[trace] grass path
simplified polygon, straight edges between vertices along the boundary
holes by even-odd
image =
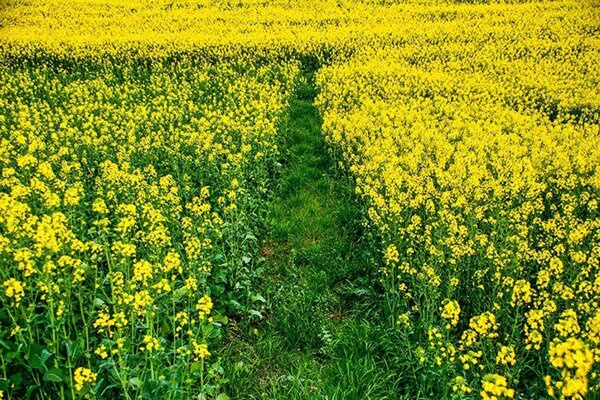
[[[374,297],[375,267],[373,240],[363,236],[361,209],[356,202],[351,182],[335,166],[327,151],[319,115],[313,104],[315,92],[309,75],[306,84],[301,87],[291,105],[290,117],[282,149],[284,162],[280,178],[280,185],[271,203],[266,238],[261,251],[265,261],[266,275],[262,292],[265,298],[265,317],[257,322],[239,322],[224,356],[230,358],[233,371],[227,371],[225,376],[231,377],[226,391],[234,399],[260,398],[275,399],[374,399],[395,398],[392,371],[379,359],[381,340],[376,308],[377,301]]]

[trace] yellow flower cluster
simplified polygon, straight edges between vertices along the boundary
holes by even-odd
[[[24,295],[24,284],[20,281],[13,278],[10,278],[4,282],[5,290],[5,294],[7,298],[13,299],[15,303],[19,303]]]
[[[192,344],[193,344],[193,351],[196,361],[203,360],[210,356],[210,351],[209,353],[207,344],[203,343],[198,343],[194,341]]]
[[[343,56],[363,47],[380,47],[399,38],[409,37],[424,29],[423,25],[433,13],[445,19],[456,12],[454,4],[429,0],[303,0],[299,1],[283,0],[264,1],[260,0],[219,1],[211,0],[159,0],[150,2],[143,0],[95,0],[91,3],[83,0],[48,0],[41,3],[12,2],[0,15],[0,52],[17,59],[27,56],[33,58],[50,54],[68,58],[102,60],[131,53],[136,57],[167,57],[174,54],[191,52],[226,58],[250,54],[255,58],[303,55],[328,61],[333,56]],[[478,5],[460,12],[478,14],[484,12],[484,7]]]
[[[0,305],[7,304],[8,314],[0,329],[3,337],[11,337],[27,358],[32,344],[39,343],[51,356],[60,372],[53,376],[79,391],[97,378],[89,370],[70,367],[85,362],[98,374],[105,396],[117,398],[125,392],[132,398],[146,392],[145,384],[159,380],[158,370],[167,379],[193,379],[182,397],[193,397],[204,390],[199,375],[205,371],[189,370],[191,360],[208,358],[208,346],[220,336],[226,308],[210,295],[213,288],[226,285],[213,279],[214,270],[231,281],[249,248],[243,236],[257,224],[253,213],[262,202],[269,175],[277,160],[277,129],[298,72],[297,61],[253,63],[242,59],[206,64],[200,59],[183,57],[171,63],[153,60],[140,64],[133,58],[113,64],[103,62],[76,67],[18,66],[0,69],[0,274]],[[19,398],[25,389],[16,387],[12,395]],[[181,315],[189,315],[182,330]],[[32,379],[42,380],[34,370]],[[12,368],[5,359],[2,368]]]
[[[158,339],[149,335],[145,335],[143,339],[143,344],[140,348],[141,351],[145,351],[150,352],[157,351],[161,349],[161,347],[160,343]]]
[[[452,1],[248,0],[232,1],[52,0],[41,2],[9,2],[0,9],[0,305],[7,310],[0,332],[25,353],[42,345],[57,367],[67,369],[68,387],[79,390],[98,379],[88,368],[71,369],[85,360],[101,377],[103,396],[147,397],[145,386],[168,387],[167,380],[189,383],[179,397],[197,397],[205,373],[189,366],[207,358],[224,319],[219,291],[234,285],[249,246],[244,240],[264,193],[278,153],[276,134],[302,60],[309,67],[323,66],[317,73],[318,101],[328,142],[356,181],[356,193],[366,199],[370,224],[382,239],[382,280],[396,329],[403,329],[414,347],[415,368],[431,369],[426,376],[440,378],[439,390],[461,396],[479,392],[482,398],[513,398],[516,388],[530,388],[524,368],[535,368],[551,396],[581,398],[599,386],[600,342],[600,210],[599,57],[596,4],[572,0],[545,2],[498,1],[491,4],[456,4]]]
[[[509,365],[514,366],[516,363],[516,355],[513,347],[509,346],[502,346],[498,352],[496,359],[496,363],[502,365]]]
[[[440,382],[458,391],[464,382],[453,381],[455,376],[465,377],[464,387],[481,387],[488,398],[513,397],[512,387],[532,387],[523,373],[524,364],[551,376],[553,394],[559,398],[581,398],[600,382],[596,315],[600,297],[600,215],[597,202],[600,191],[600,93],[596,76],[600,75],[597,39],[589,28],[597,23],[595,6],[579,2],[537,3],[465,5],[441,12],[442,6],[431,6],[428,12],[414,16],[421,26],[395,42],[360,49],[323,67],[316,76],[320,93],[316,101],[323,114],[323,127],[329,143],[341,154],[341,163],[355,176],[357,193],[366,199],[370,224],[382,236],[383,259],[381,280],[394,306],[393,322],[406,312],[413,314],[414,346],[427,350],[417,360],[444,377]],[[440,357],[440,349],[456,348],[456,357]]]
[[[488,374],[483,377],[482,384],[482,389],[481,393],[482,400],[491,400],[510,399],[514,398],[515,393],[514,389],[508,388],[507,379],[501,375],[493,374]]]
[[[445,305],[442,307],[442,311],[441,315],[444,319],[448,320],[448,324],[446,325],[446,329],[450,329],[451,327],[455,327],[459,321],[460,310],[460,306],[457,301],[447,301]]]
[[[594,356],[584,341],[574,337],[570,337],[564,341],[558,339],[554,339],[550,346],[549,352],[551,365],[562,371],[561,379],[554,385],[564,397],[584,398],[588,391],[588,375],[595,363]],[[549,390],[550,394],[555,394],[551,387]]]
[[[465,378],[461,376],[456,376],[452,381],[452,388],[453,392],[457,392],[461,395],[465,395],[470,393],[474,390],[467,385],[466,380]]]
[[[97,374],[92,372],[89,368],[80,367],[75,370],[74,375],[75,388],[78,392],[83,390],[84,386],[87,384],[91,384],[95,383],[97,378]]]
[[[211,299],[208,295],[204,295],[203,297],[199,299],[196,305],[196,309],[198,310],[198,315],[200,320],[204,320],[210,313],[213,307],[213,304]]]

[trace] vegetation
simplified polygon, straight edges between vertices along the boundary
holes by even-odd
[[[582,1],[482,1],[388,0],[233,1],[51,0],[43,2],[8,0],[0,4],[0,398],[17,399],[212,399],[245,398],[296,399],[595,399],[600,394],[600,123],[598,3]]]
[[[354,193],[354,184],[342,170],[338,169],[328,154],[318,112],[312,104],[314,89],[311,75],[304,74],[296,98],[290,102],[289,121],[285,126],[282,147],[284,164],[270,203],[264,243],[260,253],[266,274],[264,278],[264,317],[243,321],[233,329],[225,357],[238,360],[226,374],[231,380],[228,393],[234,398],[279,398],[294,399],[317,398],[396,398],[395,375],[384,362],[382,344],[377,337],[384,334],[380,310],[376,307],[377,295],[375,286],[378,257],[376,243],[362,224],[365,217]]]

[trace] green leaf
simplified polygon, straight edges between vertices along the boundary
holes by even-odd
[[[202,365],[202,363],[198,362],[193,362],[190,367],[191,372],[194,372],[201,369]]]
[[[255,302],[259,301],[265,303],[266,301],[266,300],[262,295],[257,293],[251,297],[252,301]]]
[[[140,379],[138,378],[132,378],[129,380],[129,384],[136,388],[140,388],[142,385],[142,383]]]
[[[51,368],[45,373],[43,377],[44,381],[57,382],[62,382],[66,380],[66,374],[64,370],[63,369],[55,368]]]
[[[227,302],[229,306],[230,307],[234,310],[238,311],[243,309],[243,306],[238,302],[232,299]]]
[[[225,325],[228,323],[228,319],[226,316],[217,314],[213,316],[213,322],[219,323]]]
[[[210,291],[216,295],[220,295],[224,293],[225,289],[225,287],[221,285],[209,285]]]
[[[27,385],[27,386],[24,398],[26,399],[30,399],[34,398],[33,395],[40,387],[39,385],[32,383],[31,383]]]
[[[84,343],[82,338],[80,338],[75,341],[65,341],[64,344],[65,348],[66,346],[67,353],[70,358],[75,359],[79,358],[83,353],[83,351]]]
[[[29,347],[29,359],[28,357],[29,364],[32,368],[37,369],[43,372],[47,370],[46,364],[52,355],[53,354],[39,344],[33,342]]]
[[[216,400],[230,400],[230,398],[224,393],[222,393],[218,395],[215,399]]]
[[[18,374],[13,374],[8,380],[10,384],[10,387],[14,390],[19,390],[24,380],[23,375],[20,373],[16,373]]]
[[[174,291],[174,295],[175,299],[178,299],[189,293],[189,289],[185,287],[182,287]]]
[[[202,327],[202,331],[205,337],[206,337],[210,336],[212,332],[216,329],[213,325],[205,325],[203,326]]]

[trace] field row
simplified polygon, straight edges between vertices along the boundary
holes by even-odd
[[[324,67],[318,74],[319,100],[327,137],[357,181],[356,192],[367,200],[370,223],[380,232],[384,254],[382,278],[390,320],[402,330],[416,375],[423,376],[422,385],[443,398],[469,398],[475,394],[488,398],[536,397],[545,393],[562,398],[581,398],[600,389],[597,364],[600,360],[600,213],[597,205],[600,186],[600,119],[598,53],[592,33],[585,30],[577,15],[543,14],[544,28],[536,27],[533,15],[503,27],[493,23],[499,19],[493,13],[439,42],[423,42],[356,53],[350,60]]]
[[[4,69],[0,75],[0,171],[0,254],[3,289],[0,336],[2,343],[2,386],[16,397],[52,393],[73,398],[92,392],[101,397],[152,398],[168,394],[172,398],[189,398],[200,393],[211,395],[219,380],[218,358],[204,366],[227,322],[226,314],[243,312],[240,302],[256,293],[247,283],[253,273],[247,269],[256,243],[254,232],[278,153],[275,136],[299,67],[294,63],[262,66],[224,63],[200,69],[183,62],[166,66],[120,68],[118,75],[109,69],[87,70],[82,78],[72,71],[52,71],[48,69]]]

